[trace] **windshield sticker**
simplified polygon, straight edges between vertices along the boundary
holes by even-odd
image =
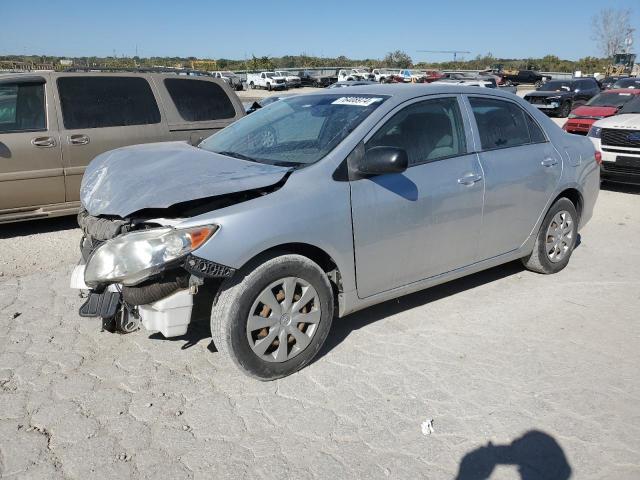
[[[332,104],[337,105],[342,105],[359,106],[366,107],[371,105],[377,102],[382,101],[382,98],[378,97],[342,97],[332,102]]]

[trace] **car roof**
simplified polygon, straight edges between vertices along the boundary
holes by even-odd
[[[513,99],[513,94],[494,89],[489,89],[482,87],[475,87],[458,84],[437,84],[377,84],[352,86],[348,88],[348,93],[353,94],[367,94],[392,96],[399,101],[409,100],[420,96],[440,94],[473,94],[499,96],[506,98]],[[325,89],[320,91],[309,94],[314,95],[320,93],[327,93]],[[345,94],[341,91],[340,94]]]

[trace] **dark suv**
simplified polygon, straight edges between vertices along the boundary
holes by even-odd
[[[535,71],[531,70],[520,70],[516,75],[506,74],[502,74],[504,82],[508,85],[529,84],[533,84],[537,87],[540,87],[545,82],[551,80],[551,76],[545,76]]]
[[[594,78],[579,78],[568,80],[554,80],[548,82],[536,90],[525,95],[524,99],[549,115],[556,115],[563,118],[568,116],[572,109],[578,106],[586,104],[591,98],[600,93],[600,86]]]

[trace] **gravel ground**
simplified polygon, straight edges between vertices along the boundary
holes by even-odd
[[[124,336],[101,332],[97,321],[81,318],[75,313],[83,300],[66,285],[77,256],[78,232],[69,218],[2,227],[0,247],[4,276],[0,278],[0,478],[296,478],[455,478],[492,478],[527,478],[640,479],[640,326],[637,313],[640,309],[640,189],[602,190],[592,222],[582,232],[582,240],[566,270],[554,276],[536,275],[513,263],[362,311],[336,322],[319,358],[299,373],[272,383],[255,382],[221,363],[204,325],[195,325],[186,336],[169,340],[144,331]]]

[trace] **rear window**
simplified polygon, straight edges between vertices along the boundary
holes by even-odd
[[[521,108],[513,103],[495,99],[473,97],[469,99],[477,124],[481,141],[482,149],[488,150],[512,147],[546,141],[546,137],[535,121]]]
[[[171,78],[164,80],[165,85],[182,119],[186,121],[205,121],[227,119],[233,118],[236,114],[234,106],[225,91],[217,84],[213,82],[200,80]]]
[[[159,110],[153,93],[146,79],[138,77],[125,77],[74,76],[70,77],[61,77],[57,81],[64,125],[66,129],[82,129],[140,125],[160,123],[161,119]]]

